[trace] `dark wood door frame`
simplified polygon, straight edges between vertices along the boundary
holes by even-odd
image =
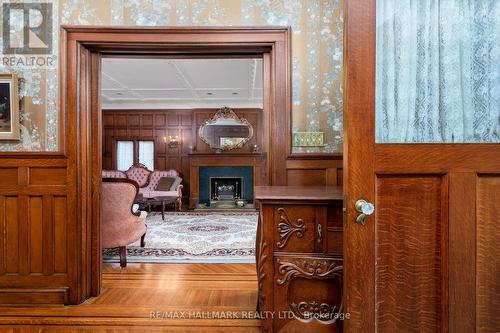
[[[78,268],[73,283],[77,288],[71,291],[71,303],[80,303],[89,297],[98,295],[100,290],[101,265],[100,242],[100,174],[102,162],[102,145],[100,98],[100,65],[102,56],[178,56],[220,55],[241,57],[260,54],[264,62],[264,93],[263,150],[268,153],[267,174],[269,185],[286,185],[286,160],[291,152],[290,128],[291,122],[291,36],[289,27],[283,27],[163,28],[139,28],[62,26],[61,31],[61,120],[64,129],[62,147],[68,159],[68,185],[77,191],[73,207],[78,224],[75,242],[68,245],[76,247]]]

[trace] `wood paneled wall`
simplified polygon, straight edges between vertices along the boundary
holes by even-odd
[[[67,303],[69,298],[68,288],[72,282],[69,264],[68,232],[72,225],[68,220],[68,192],[67,159],[53,156],[49,158],[0,159],[0,303],[18,304],[31,303],[35,299],[40,303],[50,304]]]
[[[181,172],[184,180],[184,196],[186,200],[189,196],[190,177],[189,166],[189,145],[193,144],[196,153],[201,154],[214,152],[211,148],[199,138],[198,130],[203,121],[212,117],[218,109],[189,109],[181,110],[103,110],[103,169],[116,169],[116,139],[132,138],[138,140],[155,140],[155,168],[160,170],[175,169]],[[301,154],[288,157],[286,164],[286,177],[288,185],[320,185],[341,186],[343,177],[342,168],[342,154],[318,155]],[[234,109],[237,115],[246,119],[253,125],[254,135],[252,139],[240,149],[233,150],[228,153],[249,153],[253,144],[263,147],[262,137],[263,137],[261,110],[257,109]],[[181,140],[179,147],[175,148],[170,148],[164,143],[163,136],[178,135]]]
[[[174,169],[179,171],[183,178],[184,189],[183,193],[185,198],[189,197],[190,174],[189,169],[189,146],[193,144],[196,153],[209,153],[214,151],[198,137],[199,126],[207,119],[211,118],[217,111],[217,109],[186,109],[182,110],[167,109],[163,110],[103,110],[103,169],[116,169],[116,139],[155,140],[155,169],[162,170]],[[254,137],[241,148],[229,152],[233,153],[249,152],[253,144],[261,145],[261,135],[262,109],[233,109],[237,115],[246,119],[251,123],[254,129]],[[178,135],[181,141],[179,146],[175,148],[168,147],[163,138]]]
[[[296,155],[288,158],[286,165],[287,185],[292,186],[302,185],[317,186],[342,186],[343,183],[342,154],[332,154],[330,155],[321,155],[317,156],[311,155]]]

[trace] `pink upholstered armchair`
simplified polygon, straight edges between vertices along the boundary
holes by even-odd
[[[128,179],[110,178],[103,178],[101,200],[102,204],[101,215],[101,239],[103,248],[114,248],[119,247],[120,253],[120,267],[126,267],[126,246],[141,239],[141,247],[145,246],[144,239],[146,232],[146,225],[145,223],[147,212],[141,212],[133,213],[132,206],[138,192],[138,187],[136,182]]]

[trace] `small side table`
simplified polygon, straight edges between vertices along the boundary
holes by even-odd
[[[140,192],[136,197],[134,201],[134,204],[138,204],[139,206],[139,210],[143,210],[148,209],[150,212],[150,208],[151,202],[150,204],[149,198],[144,197]]]
[[[164,214],[165,212],[165,205],[168,204],[174,204],[174,206],[175,206],[177,199],[177,197],[171,196],[158,196],[160,197],[149,198],[149,203],[150,207],[155,204],[160,204],[161,206],[162,220],[165,220]]]

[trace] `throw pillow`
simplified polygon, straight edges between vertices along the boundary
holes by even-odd
[[[157,191],[169,191],[175,180],[175,178],[173,177],[161,177],[155,189]]]
[[[178,176],[176,176],[175,179],[170,188],[170,191],[176,191],[178,186],[181,184],[182,180],[182,178]]]

